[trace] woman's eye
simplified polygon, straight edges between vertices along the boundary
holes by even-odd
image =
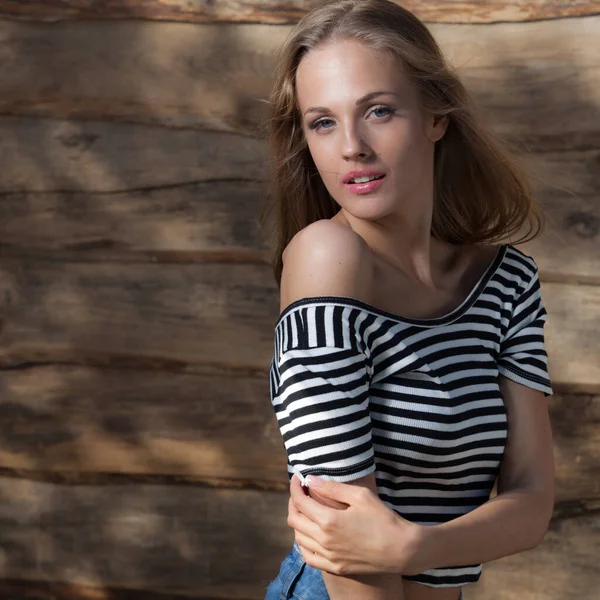
[[[325,122],[331,121],[331,119],[323,119],[316,121],[309,125],[309,128],[313,130],[318,130],[322,125]]]
[[[376,115],[376,118],[381,118],[395,111],[389,107],[385,106],[378,106],[373,109],[370,114],[373,113],[379,112],[379,113],[383,112],[383,114]],[[323,124],[328,122],[332,122],[332,120],[327,118],[322,119],[318,120],[309,125],[309,129],[314,130],[318,130],[324,126]],[[323,127],[326,129],[330,129],[332,127]]]
[[[377,111],[384,111],[384,115],[380,115],[383,116],[384,116],[394,111],[389,107],[383,106],[379,106],[381,107],[377,107],[371,112],[375,113]]]

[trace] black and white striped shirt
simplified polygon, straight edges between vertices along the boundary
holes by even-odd
[[[546,314],[541,297],[537,266],[533,259],[511,245],[501,245],[495,258],[461,306],[440,318],[420,319],[400,317],[353,298],[340,296],[306,297],[291,303],[280,315],[275,326],[274,355],[270,368],[271,399],[288,457],[288,475],[291,480],[294,470],[338,481],[350,481],[374,472],[380,499],[407,520],[423,525],[441,524],[474,510],[489,499],[502,460],[507,437],[507,415],[497,382],[499,374],[551,396],[543,331]],[[458,586],[480,580],[480,564],[432,569],[404,578],[434,587]]]

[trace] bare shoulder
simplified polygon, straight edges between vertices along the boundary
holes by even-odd
[[[322,219],[309,225],[296,234],[285,249],[283,256],[283,266],[280,289],[280,310],[284,310],[291,303],[301,298],[319,296],[344,296],[367,300],[372,280],[372,263],[369,248],[365,241],[351,229],[328,219]]]

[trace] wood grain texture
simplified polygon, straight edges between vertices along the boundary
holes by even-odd
[[[192,595],[188,594],[158,593],[147,590],[138,590],[122,588],[113,588],[95,587],[69,584],[68,582],[31,581],[10,579],[0,580],[0,597],[12,600],[175,600],[179,599],[192,600],[210,600],[203,596]],[[222,598],[218,600],[228,600]]]
[[[168,475],[225,486],[236,484],[285,491],[288,485],[285,449],[270,402],[267,376],[247,377],[204,376],[145,371],[59,366],[45,366],[8,371],[2,374],[0,413],[0,468],[18,470],[24,476],[31,472],[63,475],[67,480],[94,481],[93,474]],[[563,503],[600,497],[600,395],[558,393],[550,399],[556,466],[556,502]]]
[[[108,195],[121,192],[154,192],[199,183],[228,181],[242,188],[248,183],[267,180],[268,175],[266,145],[263,140],[238,134],[204,130],[180,129],[107,121],[83,121],[2,116],[0,118],[0,157],[3,167],[0,179],[0,207],[15,201],[5,194],[16,192],[89,192],[98,193],[97,201],[102,204],[114,202]],[[86,202],[85,197],[78,197],[77,202]],[[11,209],[0,208],[8,215]],[[82,218],[79,223],[84,226],[86,219]],[[152,216],[148,206],[147,217]]]
[[[561,599],[595,600],[600,586],[600,573],[595,565],[591,565],[589,558],[600,553],[600,537],[598,530],[600,519],[597,502],[588,514],[579,518],[564,520],[556,520],[552,523],[543,543],[537,548],[483,565],[484,573],[479,583],[465,588],[465,596],[477,600],[512,600],[517,596],[522,600]]]
[[[3,478],[0,482],[0,519],[3,524],[0,540],[0,577],[7,579],[27,579],[31,581],[67,581],[73,585],[143,589],[166,593],[185,593],[212,598],[242,599],[263,597],[269,581],[275,578],[280,562],[291,547],[294,532],[286,525],[287,495],[274,492],[216,490],[202,487],[151,485],[82,486],[56,485]]]
[[[600,287],[589,285],[580,286],[545,282],[542,286],[543,300],[548,312],[548,320],[545,327],[546,344],[549,357],[548,366],[551,378],[555,386],[573,384],[573,390],[577,389],[582,391],[591,390],[597,391],[600,380],[600,338],[596,335],[597,325],[600,321]]]
[[[554,446],[556,489],[555,499],[557,503],[576,502],[582,500],[600,499],[600,396],[594,395],[558,393],[549,403]]]
[[[268,582],[276,576],[280,562],[291,547],[294,532],[286,525],[288,493],[216,490],[191,486],[132,485],[82,486],[57,485],[2,478],[0,482],[0,518],[3,524],[0,543],[3,553],[0,574],[4,579],[27,579],[35,582],[68,580],[73,585],[141,590],[148,589],[154,592],[187,594],[215,599],[262,599]],[[479,583],[465,588],[470,599],[507,600],[518,590],[519,597],[527,600],[577,598],[592,600],[600,582],[597,566],[600,537],[592,533],[600,527],[599,516],[591,503],[589,511],[579,516],[554,519],[543,543],[533,550],[484,565],[484,575]]]
[[[2,374],[0,413],[0,467],[21,470],[59,472],[175,475],[215,482],[233,480],[249,486],[259,485],[281,490],[287,489],[286,457],[280,433],[269,398],[267,375],[251,377],[211,376],[143,370],[48,366],[7,371]]]
[[[245,373],[268,367],[273,347],[273,327],[279,311],[277,294],[266,264],[228,265],[226,277],[220,264],[197,265],[90,263],[75,264],[5,259],[0,268],[0,312],[4,320],[0,341],[0,364],[5,366],[31,362],[90,362],[94,364],[163,368],[176,372],[237,369]]]
[[[75,0],[30,0],[25,7],[19,0],[3,0],[0,4],[0,17],[54,22],[62,20],[83,19],[133,19],[164,20],[194,23],[219,22],[247,22],[277,24],[294,23],[315,6],[320,3],[316,0],[310,0],[306,2],[267,0],[256,2],[237,0],[215,3],[179,0],[94,0],[83,3]],[[487,23],[495,21],[522,21],[584,16],[600,12],[600,4],[594,0],[571,0],[567,2],[552,0],[515,0],[511,2],[504,0],[442,0],[424,3],[417,0],[403,0],[400,4],[425,21],[456,23]]]
[[[153,366],[179,371],[197,372],[209,369],[266,370],[272,357],[274,324],[279,313],[279,298],[268,265],[228,264],[226,275],[219,264],[184,264],[68,263],[23,259],[5,259],[0,262],[0,313],[4,321],[0,337],[0,367],[35,362],[65,362],[74,364],[129,365],[146,368]],[[600,385],[600,339],[596,334],[600,313],[600,286],[578,286],[545,282],[541,287],[549,315],[546,331],[550,373],[555,384],[570,385],[579,391],[597,391]]]
[[[534,257],[540,268],[542,279],[546,281],[569,281],[575,284],[580,283],[600,284],[600,151],[595,150],[580,152],[554,152],[520,155],[522,160],[530,175],[534,196],[541,202],[546,218],[546,227],[543,235],[531,242],[521,245],[520,249]]]
[[[82,22],[45,25],[4,21],[0,25],[3,76],[0,85],[0,112],[11,115],[128,121],[182,128],[202,128],[256,135],[264,125],[276,51],[291,31],[291,26],[245,25],[193,25],[182,23],[124,22]],[[573,19],[561,19],[539,23],[501,23],[485,25],[434,24],[431,30],[473,94],[486,119],[501,134],[532,149],[554,150],[575,149],[596,149],[600,143],[600,48],[597,43],[600,15]]]
[[[42,257],[65,261],[108,261],[127,262],[152,261],[181,262],[212,262],[216,261],[264,263],[268,260],[267,247],[259,228],[258,217],[266,186],[261,182],[232,180],[212,181],[104,194],[76,193],[30,193],[22,192],[7,194],[0,201],[0,240],[3,256],[10,254],[16,257]]]

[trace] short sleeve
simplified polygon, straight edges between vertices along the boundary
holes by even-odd
[[[516,382],[543,392],[546,397],[553,393],[547,365],[548,361],[544,337],[544,326],[547,318],[547,314],[542,299],[537,265],[530,259],[534,267],[529,280],[515,298],[509,323],[500,345],[498,373]]]
[[[312,474],[331,480],[346,482],[365,476],[375,470],[369,403],[369,390],[371,374],[371,362],[359,337],[357,329],[358,309],[326,303],[302,303],[301,299],[286,309],[275,328],[275,351],[270,373],[271,399],[288,458],[288,472],[290,479],[295,471],[305,476]]]

